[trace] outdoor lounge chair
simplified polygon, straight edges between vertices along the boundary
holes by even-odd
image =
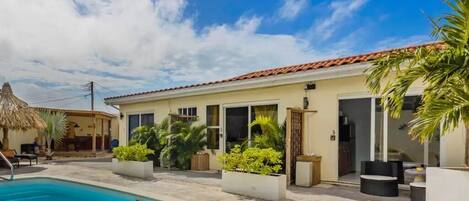
[[[32,160],[35,160],[36,164],[38,164],[38,159],[37,155],[33,154],[17,154],[16,150],[13,150],[15,154],[15,158],[18,158],[19,160],[24,159],[29,160],[30,164],[31,167],[32,165]]]
[[[18,168],[20,166],[19,162],[20,162],[19,158],[15,157],[14,151],[2,151],[3,155],[7,158],[12,165]],[[0,158],[0,162],[3,167],[6,167],[6,165],[3,159],[4,158]]]
[[[372,195],[392,197],[394,196],[398,196],[399,193],[398,188],[398,171],[397,164],[392,162],[372,161],[362,161],[361,164],[360,187],[360,191],[363,193]]]

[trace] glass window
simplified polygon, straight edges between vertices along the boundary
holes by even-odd
[[[219,105],[210,105],[208,106],[207,107],[206,113],[207,135],[207,148],[212,149],[219,149],[219,134],[220,130],[219,123]]]
[[[129,115],[128,118],[128,136],[130,140],[132,136],[132,132],[135,128],[139,127],[140,123],[140,115],[138,114],[134,115]]]
[[[266,105],[252,106],[251,109],[251,122],[255,120],[257,116],[261,116],[270,117],[273,121],[277,122],[278,121],[277,106],[278,108],[277,104],[272,104],[274,105]],[[262,131],[259,125],[257,125],[252,127],[251,128],[251,134],[255,134],[254,135],[258,134],[262,134]]]
[[[207,106],[207,122],[206,120],[207,126],[219,126],[219,105],[211,105]]]
[[[138,127],[141,126],[145,125],[152,126],[154,125],[154,113],[146,113],[144,114],[136,114],[128,115],[128,135],[129,139],[131,139],[133,130]]]
[[[178,113],[179,115],[188,116],[197,116],[197,108],[195,107],[189,107],[187,108],[180,108],[178,109]]]
[[[141,125],[144,126],[142,125],[153,126],[154,124],[154,115],[153,113],[150,113],[146,114],[142,114],[141,117]]]

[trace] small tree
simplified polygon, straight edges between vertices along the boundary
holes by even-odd
[[[48,150],[47,150],[50,155],[51,151],[51,144],[53,139],[56,142],[60,142],[65,134],[67,129],[67,118],[64,112],[58,112],[42,111],[39,116],[43,119],[47,126],[45,129],[40,132],[40,134],[44,136],[46,139],[48,146]]]

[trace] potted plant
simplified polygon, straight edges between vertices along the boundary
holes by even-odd
[[[282,153],[270,148],[248,148],[243,152],[238,144],[230,152],[223,155],[218,159],[223,162],[222,185],[222,191],[254,197],[269,200],[281,200],[285,199],[287,182],[285,174],[277,174],[281,169],[282,160],[281,162]]]
[[[162,158],[166,165],[165,166],[173,165],[182,170],[186,170],[191,168],[191,158],[199,152],[203,150],[207,143],[206,138],[206,125],[194,125],[194,122],[177,121],[171,124],[171,132],[163,133],[161,137],[161,143],[163,146],[160,157]],[[201,166],[207,167],[210,165],[204,164]],[[208,163],[208,160],[204,161]]]
[[[148,178],[153,176],[153,161],[148,160],[147,156],[151,154],[155,154],[153,150],[147,148],[146,145],[136,144],[130,146],[120,146],[113,149],[113,151],[115,158],[112,159],[112,169],[113,173],[142,178]]]

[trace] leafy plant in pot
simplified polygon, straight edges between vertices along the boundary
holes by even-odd
[[[154,164],[159,164],[158,161],[160,157],[160,153],[164,146],[161,142],[161,136],[164,136],[168,132],[169,126],[169,122],[167,118],[160,123],[150,126],[146,125],[138,127],[132,131],[132,138],[129,144],[131,145],[138,144],[146,145],[150,149],[154,151],[154,154],[149,154],[147,157],[155,162]]]
[[[282,153],[274,150],[273,148],[263,148],[251,147],[242,151],[239,145],[235,145],[235,146],[230,153],[226,153],[219,157],[219,160],[223,163],[222,184],[222,190],[227,192],[255,197],[270,200],[281,200],[285,198],[286,190],[286,175],[282,174],[276,174],[281,170],[282,160]]]
[[[130,146],[120,146],[113,149],[113,153],[115,158],[112,159],[112,169],[114,173],[137,177],[144,178],[152,177],[153,171],[153,161],[148,160],[147,156],[154,153],[154,151],[146,147],[146,145],[139,144],[135,144]]]
[[[164,162],[168,165],[174,165],[178,168],[186,170],[190,168],[191,156],[204,149],[207,144],[206,135],[206,125],[196,125],[192,122],[176,121],[171,126],[171,132],[162,133],[161,142],[164,146],[161,152],[161,157]]]

